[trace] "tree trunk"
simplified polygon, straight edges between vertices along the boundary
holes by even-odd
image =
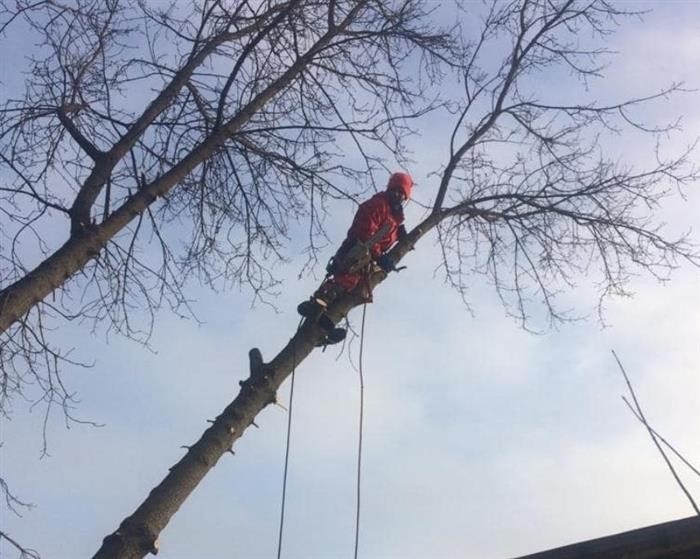
[[[321,337],[321,332],[316,322],[307,320],[275,358],[268,363],[263,363],[258,350],[253,348],[250,353],[250,377],[241,383],[241,389],[238,395],[224,410],[178,463],[173,466],[159,485],[154,488],[134,513],[122,521],[118,529],[106,537],[93,559],[136,559],[157,551],[159,534],[198,484],[226,452],[233,452],[232,447],[234,443],[253,422],[255,417],[268,405],[276,401],[276,393],[282,383],[311,352]],[[353,308],[363,303],[362,299],[353,294],[344,294],[330,306],[326,313],[337,324]],[[435,219],[429,218],[413,231],[389,253],[396,263],[412,248],[416,241],[428,230]],[[370,277],[370,284],[373,288],[387,277],[385,273],[379,272]]]

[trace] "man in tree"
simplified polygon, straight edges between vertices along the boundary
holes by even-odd
[[[369,280],[372,273],[381,270],[387,273],[395,268],[393,263],[386,253],[393,244],[405,236],[403,205],[410,197],[413,181],[409,174],[402,172],[395,172],[390,177],[385,191],[378,193],[360,205],[345,239],[328,264],[326,279],[310,299],[301,303],[297,308],[299,314],[308,319],[317,319],[326,336],[320,343],[324,345],[336,344],[346,338],[346,329],[337,328],[325,313],[325,309],[342,293],[354,292],[367,302],[371,302],[372,296]]]

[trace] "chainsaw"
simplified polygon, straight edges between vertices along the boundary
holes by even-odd
[[[379,241],[388,234],[391,227],[389,223],[385,223],[382,227],[365,241],[357,241],[343,254],[342,248],[330,260],[326,268],[327,275],[335,275],[341,273],[356,273],[366,268],[372,260],[371,251],[372,247]]]

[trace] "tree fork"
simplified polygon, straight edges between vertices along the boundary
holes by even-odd
[[[269,11],[255,23],[237,32],[222,32],[208,40],[198,52],[192,52],[186,64],[176,72],[172,79],[149,104],[142,114],[107,152],[99,151],[81,135],[67,117],[63,107],[59,108],[58,115],[63,125],[82,148],[97,164],[79,191],[70,210],[71,220],[71,231],[77,233],[89,223],[91,210],[104,185],[108,183],[116,164],[124,157],[155,119],[159,115],[171,104],[199,66],[220,46],[225,43],[253,32],[263,25],[272,11]],[[276,16],[274,22],[285,16],[289,7]]]

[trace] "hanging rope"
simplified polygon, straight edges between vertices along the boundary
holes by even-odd
[[[363,356],[366,309],[366,304],[364,304],[361,325],[359,359],[358,369],[360,384],[360,402],[358,447],[356,493],[356,513],[355,532],[354,559],[358,558],[360,516],[361,506],[361,478],[363,431],[364,398]],[[294,347],[289,399],[289,404],[286,439],[281,510],[280,517],[277,559],[281,559],[286,499],[286,493],[291,436],[291,430],[293,407],[293,400],[296,364],[296,347]],[[298,325],[297,332],[301,325],[303,318]]]
[[[277,559],[281,559],[284,522],[286,499],[286,494],[288,467],[290,451],[291,430],[293,406],[293,400],[296,364],[296,341],[293,346],[293,357],[291,379],[290,386],[288,416],[286,438],[286,444],[284,466],[282,496],[278,542]],[[303,317],[299,323],[295,334],[294,341],[296,336],[303,321]]]
[[[356,500],[355,546],[354,549],[354,559],[358,558],[359,532],[361,501],[361,474],[362,454],[363,432],[364,389],[363,370],[363,352],[366,309],[366,302],[363,306],[360,340],[359,361],[358,368],[360,384],[360,402],[358,446]]]

